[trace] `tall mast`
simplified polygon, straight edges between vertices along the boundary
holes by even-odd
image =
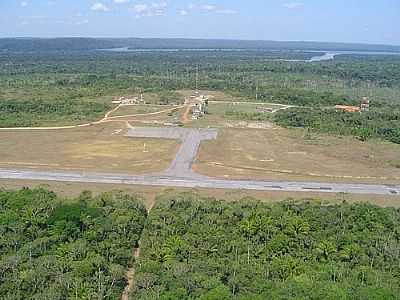
[[[258,101],[258,81],[256,81],[256,101]]]
[[[196,65],[196,93],[198,91],[198,87],[199,73],[199,67],[200,66]]]

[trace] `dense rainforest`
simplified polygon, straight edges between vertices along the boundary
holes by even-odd
[[[236,203],[223,202],[210,199],[201,199],[189,194],[162,197],[149,216],[141,240],[141,256],[136,264],[135,286],[130,299],[166,299],[173,300],[194,299],[209,300],[238,299],[242,300],[273,299],[350,299],[354,300],[377,299],[400,299],[400,210],[390,208],[379,208],[366,204],[322,205],[313,201],[297,203],[289,201],[271,205],[247,199]]]
[[[110,109],[111,105],[104,103],[101,104],[94,101],[86,101],[65,99],[63,100],[60,99],[51,101],[47,100],[23,100],[19,101],[7,100],[0,102],[0,123],[4,127],[19,127],[40,126],[44,123],[50,125],[53,123],[58,124],[62,123],[66,120],[65,124],[68,124],[70,120],[75,123],[81,123],[85,121],[95,121],[101,118],[106,110]]]
[[[119,299],[126,284],[125,275],[127,269],[133,262],[132,249],[137,246],[147,215],[144,206],[134,197],[118,193],[107,193],[94,197],[88,192],[83,193],[77,200],[62,199],[52,192],[42,189],[23,189],[19,191],[0,191],[0,299],[8,300],[29,299],[45,300],[70,299]]]
[[[367,204],[325,204],[315,200],[299,201],[289,200],[273,204],[264,203],[248,198],[235,202],[220,201],[213,198],[204,198],[192,193],[167,193],[159,196],[153,209],[148,214],[139,198],[118,192],[113,192],[92,196],[90,192],[83,192],[77,199],[65,199],[43,188],[31,189],[24,188],[18,191],[0,190],[0,299],[61,299],[120,299],[127,282],[125,278],[128,268],[134,267],[134,279],[129,299],[200,300],[247,299],[360,299],[400,299],[400,209],[382,208]],[[140,245],[140,256],[136,260],[132,252]]]
[[[369,112],[359,113],[349,113],[333,110],[335,109],[305,109],[299,108],[288,111],[280,112],[273,118],[277,124],[286,127],[298,127],[314,129],[324,133],[331,133],[339,135],[352,135],[358,137],[361,141],[365,141],[372,137],[384,139],[394,143],[400,144],[400,110],[393,108],[393,110],[386,109],[377,111],[373,110]]]

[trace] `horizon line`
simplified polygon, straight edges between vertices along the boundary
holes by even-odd
[[[353,42],[331,41],[304,40],[275,40],[263,39],[223,38],[213,38],[191,37],[155,37],[121,36],[116,36],[112,37],[106,36],[79,36],[67,35],[65,36],[0,36],[0,39],[45,39],[49,40],[52,39],[131,39],[154,40],[193,40],[216,41],[230,41],[253,42],[270,42],[293,43],[313,43],[336,44],[361,45],[378,46],[389,46],[400,47],[400,44],[389,44],[376,42],[359,42],[355,41]]]

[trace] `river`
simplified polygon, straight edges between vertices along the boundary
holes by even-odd
[[[306,53],[325,53],[322,55],[317,55],[308,60],[294,59],[270,59],[273,61],[300,62],[318,62],[325,61],[334,60],[336,56],[341,55],[400,55],[400,52],[391,52],[353,51],[341,51],[319,50],[288,50],[282,49],[288,51]],[[277,52],[281,50],[255,49],[203,49],[199,48],[185,49],[172,49],[134,49],[126,47],[122,48],[98,49],[98,51],[119,52],[178,52],[182,51],[195,52],[237,52],[256,51]]]

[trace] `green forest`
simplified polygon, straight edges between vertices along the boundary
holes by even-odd
[[[25,189],[18,191],[0,191],[0,299],[8,300],[29,299],[45,300],[70,299],[119,299],[126,284],[125,275],[127,268],[133,264],[132,248],[137,247],[147,215],[144,205],[134,197],[118,193],[105,193],[93,198],[90,192],[84,192],[78,199],[64,199],[49,191],[40,188],[35,190]]]
[[[6,100],[0,102],[0,124],[4,127],[19,127],[40,126],[44,124],[49,125],[53,123],[58,124],[82,123],[82,121],[95,121],[99,119],[103,116],[105,111],[109,109],[112,105],[102,104],[92,101],[85,101],[64,99],[66,100],[42,101],[44,100]]]
[[[400,111],[395,108],[391,110],[386,109],[377,111],[373,110],[369,112],[359,113],[349,113],[337,111],[333,109],[320,109],[316,108],[310,109],[293,109],[278,113],[274,119],[277,124],[286,127],[299,127],[313,129],[325,133],[331,133],[339,135],[352,135],[358,138],[362,141],[366,141],[370,138],[380,138],[395,143],[400,144]]]
[[[0,190],[0,299],[49,299],[120,299],[127,282],[125,277],[128,269],[134,267],[134,280],[130,295],[131,300],[154,299],[172,300],[275,299],[332,299],[381,300],[400,299],[400,209],[383,208],[367,204],[329,204],[314,200],[295,201],[290,199],[273,204],[247,198],[234,202],[205,198],[190,192],[177,194],[169,192],[159,196],[153,209],[148,214],[139,197],[118,192],[103,193],[94,197],[88,190],[75,199],[64,198],[42,188],[30,189],[24,188],[17,191]],[[140,256],[135,260],[133,252],[140,244]]]
[[[298,203],[291,201],[270,205],[248,199],[235,203],[223,202],[210,199],[200,199],[189,194],[163,197],[149,215],[142,237],[141,256],[136,264],[135,287],[130,299],[180,299],[222,300],[227,299],[253,300],[258,299],[377,299],[400,299],[400,211],[392,208],[380,208],[366,204],[323,205],[314,201]]]

